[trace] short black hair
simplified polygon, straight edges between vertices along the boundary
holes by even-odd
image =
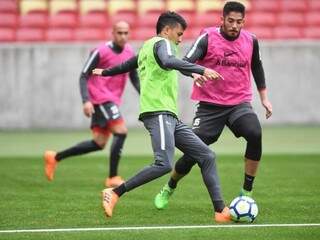
[[[184,31],[187,27],[187,24],[185,20],[182,16],[175,12],[171,11],[168,11],[161,14],[158,19],[156,27],[156,33],[159,34],[165,26],[175,27],[178,24],[180,24]]]
[[[224,6],[223,11],[223,15],[224,17],[230,13],[231,12],[237,12],[241,13],[244,18],[245,14],[245,7],[242,3],[234,1],[231,1],[227,2]]]

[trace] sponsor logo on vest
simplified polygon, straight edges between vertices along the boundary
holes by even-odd
[[[232,67],[243,68],[247,67],[248,63],[248,61],[244,61],[239,59],[227,59],[227,57],[232,55],[236,53],[237,52],[226,52],[225,51],[224,56],[217,55],[213,56],[213,63],[218,66]]]

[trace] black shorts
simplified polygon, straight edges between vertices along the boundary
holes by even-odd
[[[115,103],[111,102],[106,102],[106,103],[94,105],[94,110],[96,112],[92,115],[91,122],[91,128],[97,127],[102,128],[106,128],[110,122],[121,120],[122,120],[122,116],[118,107]]]
[[[210,104],[202,103],[200,102],[197,109],[193,122],[192,129],[205,143],[210,144],[217,141],[223,130],[225,125],[227,125],[236,137],[240,137],[237,133],[236,129],[233,129],[232,126],[235,121],[241,117],[248,114],[252,114],[256,115],[256,113],[254,112],[250,103],[243,103],[238,105],[232,106],[222,106]]]

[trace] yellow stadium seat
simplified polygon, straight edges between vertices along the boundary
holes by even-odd
[[[165,1],[163,0],[156,0],[152,1],[148,0],[139,0],[137,4],[138,11],[140,15],[142,15],[148,12],[162,12],[164,11],[166,6],[165,5]]]
[[[21,0],[20,3],[20,11],[22,15],[29,13],[27,12],[36,11],[48,11],[48,2],[45,0],[31,0],[33,1],[27,0]]]
[[[102,0],[80,0],[79,5],[80,9],[80,13],[83,15],[93,11],[97,11],[102,12],[104,11],[107,12],[107,6],[106,1]]]
[[[195,9],[195,4],[193,0],[168,0],[167,3],[167,10],[174,11],[178,11],[176,12],[183,11],[194,11]]]
[[[51,0],[50,3],[50,14],[55,14],[61,11],[71,11],[76,12],[77,10],[77,0]]]
[[[120,11],[130,11],[135,12],[136,10],[136,4],[134,0],[109,0],[108,5],[108,10],[110,15],[113,15]]]
[[[197,12],[201,13],[205,12],[214,11],[221,11],[224,5],[224,1],[220,0],[198,0],[197,3]]]

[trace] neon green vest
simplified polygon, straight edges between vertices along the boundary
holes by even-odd
[[[177,105],[178,83],[177,70],[165,70],[160,67],[155,58],[153,49],[156,42],[165,39],[160,37],[155,37],[146,41],[139,52],[138,63],[138,72],[140,80],[140,114],[148,112],[167,111],[171,112],[177,115]]]

